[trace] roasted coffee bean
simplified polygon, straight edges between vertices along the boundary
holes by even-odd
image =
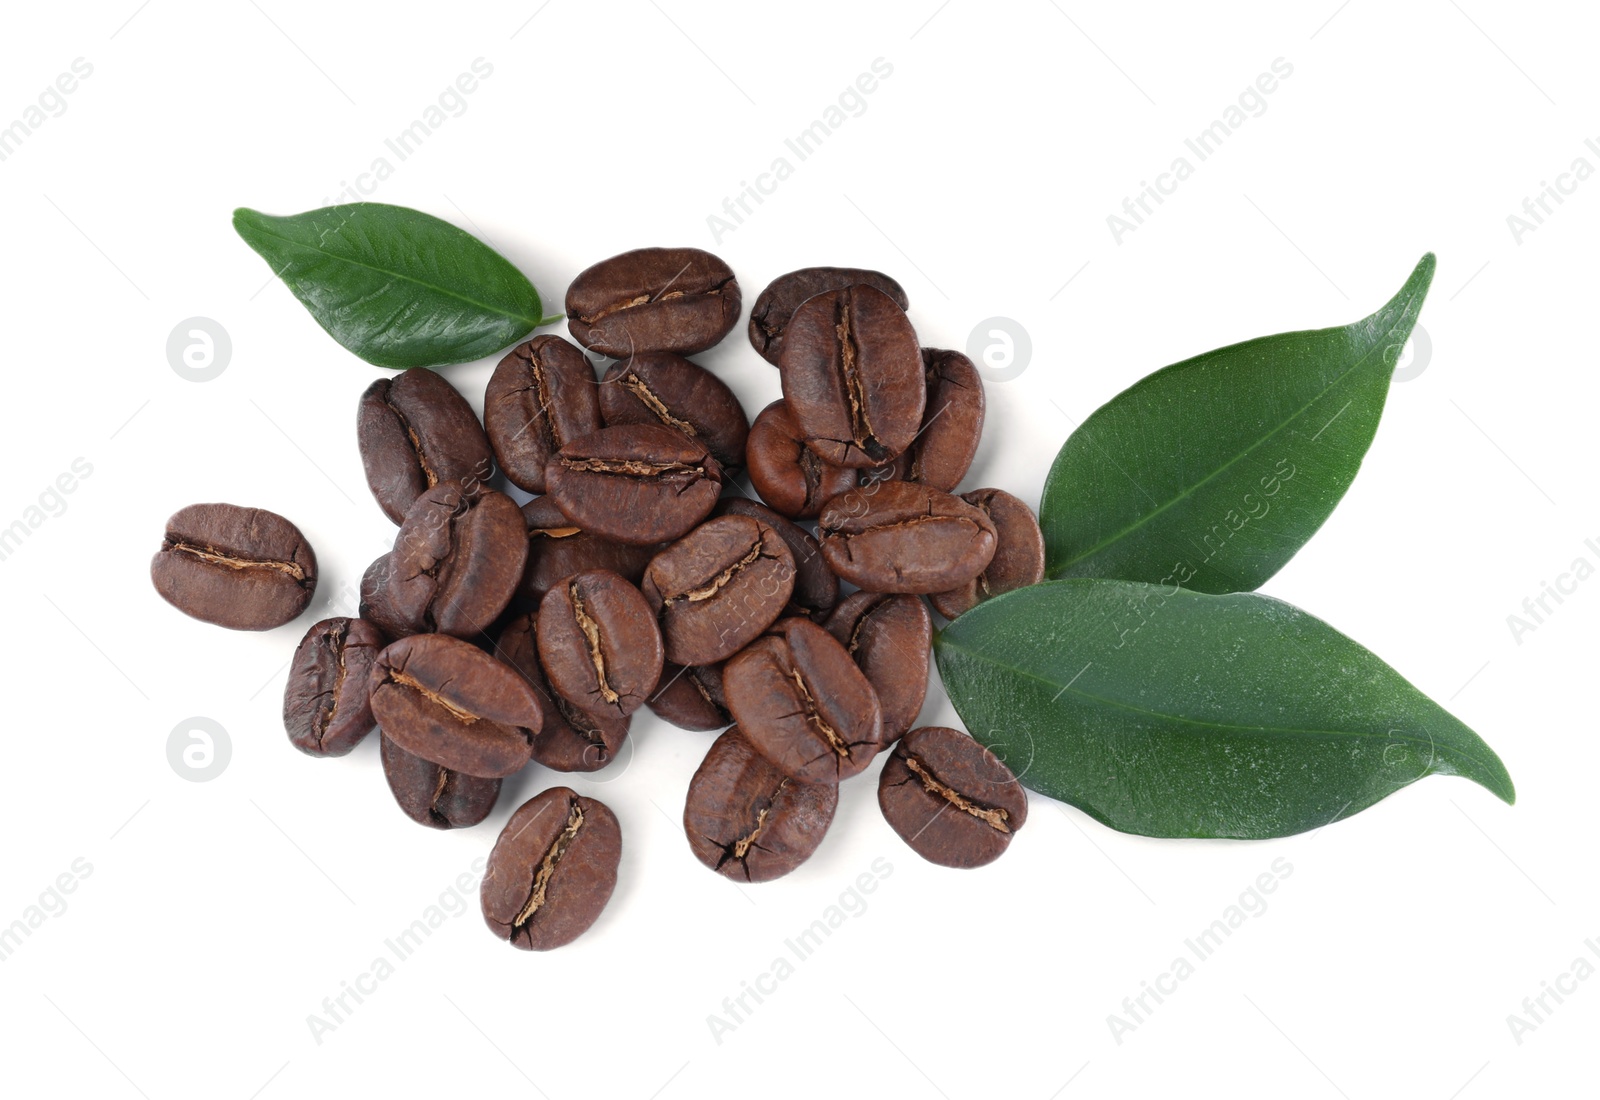
[[[492,811],[501,788],[502,779],[478,777],[454,771],[414,755],[401,748],[388,735],[380,735],[380,757],[386,780],[398,804],[407,817],[429,827],[443,829],[471,827],[483,821]]]
[[[612,257],[581,272],[570,285],[565,301],[570,332],[579,343],[619,360],[647,350],[692,354],[717,344],[732,328],[741,313],[740,289],[731,269],[718,257],[697,248],[643,248]]]
[[[528,559],[517,596],[528,609],[536,608],[546,592],[555,584],[575,573],[598,569],[611,570],[635,585],[642,579],[645,567],[659,549],[659,545],[637,546],[624,543],[583,530],[566,518],[549,496],[542,496],[521,507],[528,534]]]
[[[967,734],[947,727],[927,726],[913,730],[902,739],[880,773],[879,804],[889,824],[919,855],[936,864],[959,868],[979,867],[992,861],[1006,850],[1014,833],[1026,822],[1027,796],[1007,765]]]
[[[929,658],[932,635],[931,617],[921,599],[912,595],[858,592],[846,598],[825,625],[829,632],[846,648],[877,693],[881,706],[884,744],[888,744],[903,735],[915,722],[925,699],[929,675]]]
[[[373,729],[374,721],[370,703],[370,672],[379,652],[388,644],[377,625],[360,618],[335,617],[314,624],[300,642],[291,661],[283,708],[284,725],[293,746],[312,756],[343,756],[352,750]]]
[[[889,276],[875,270],[832,267],[813,267],[790,272],[777,278],[762,291],[755,302],[748,325],[749,339],[759,354],[770,363],[778,365],[782,349],[784,332],[795,310],[805,301],[818,294],[858,285],[870,286],[888,295],[902,311],[908,307],[908,299],[902,287]]]
[[[708,731],[724,729],[732,723],[722,688],[721,664],[695,667],[686,667],[666,662],[658,686],[646,704],[659,718],[684,729],[694,731]]]
[[[151,563],[151,580],[161,597],[187,615],[215,625],[242,630],[268,630],[293,620],[309,605],[317,584],[317,564],[312,548],[295,525],[273,512],[223,503],[194,504],[177,511],[167,522],[163,542]]]
[[[849,491],[831,500],[819,518],[819,537],[825,557],[837,576],[867,591],[922,594],[952,589],[979,575],[994,555],[997,539],[994,523],[984,511],[952,495],[919,484],[887,481]]]
[[[358,612],[361,618],[374,624],[390,642],[414,633],[410,626],[394,607],[389,597],[389,590],[391,551],[378,556],[367,568],[360,582]]]
[[[659,622],[666,658],[680,665],[705,665],[721,661],[736,653],[773,623],[787,604],[794,586],[795,564],[788,546],[773,528],[747,516],[726,516],[707,521],[657,555],[648,566],[640,588]]]
[[[784,774],[759,754],[735,725],[716,739],[690,782],[683,818],[685,832],[695,856],[710,869],[738,882],[764,882],[784,876],[810,857],[825,836],[836,810],[839,789],[835,783],[805,783]]]
[[[772,527],[788,546],[795,562],[795,581],[789,604],[782,613],[785,617],[799,615],[819,622],[827,618],[839,600],[839,582],[822,555],[820,545],[812,534],[761,503],[746,497],[726,497],[719,501],[713,515],[741,515],[753,518]]]
[[[875,692],[843,646],[823,628],[801,618],[781,620],[768,635],[759,638],[726,663],[722,674],[729,709],[751,744],[784,774],[806,782],[835,783],[863,771],[882,746],[881,710]]]
[[[921,426],[926,396],[922,358],[915,333],[904,311],[886,294],[869,286],[856,286],[812,296],[795,311],[786,330],[780,363],[784,398],[809,447],[828,463],[852,467],[871,467],[895,458],[911,444]]]
[[[532,744],[532,759],[542,765],[562,772],[592,772],[605,767],[615,758],[628,734],[632,719],[606,715],[592,715],[575,706],[550,688],[537,653],[537,613],[516,615],[501,628],[495,641],[494,652],[499,659],[522,674],[533,689],[543,711],[543,723]]]
[[[562,445],[602,428],[598,387],[588,358],[575,346],[557,336],[544,334],[513,348],[498,364],[486,389],[484,423],[496,460],[510,482],[530,493],[545,492],[545,466]]]
[[[494,622],[510,601],[522,579],[528,547],[525,522],[516,504],[506,495],[489,489],[474,489],[460,482],[446,482],[426,491],[414,503],[400,529],[390,561],[385,592],[390,607],[414,633],[437,632],[465,638],[474,637]]]
[[[791,519],[814,518],[829,499],[857,485],[857,472],[853,469],[827,462],[806,445],[804,436],[782,399],[769,405],[758,414],[752,425],[747,444],[746,462],[751,483],[762,498],[772,509]]]
[[[1031,509],[1016,497],[999,489],[985,488],[963,494],[961,499],[985,512],[997,530],[997,545],[992,559],[979,575],[954,589],[930,595],[930,600],[935,610],[948,619],[953,619],[989,597],[1039,582],[1044,577],[1045,549],[1041,529]]]
[[[540,660],[550,687],[582,711],[619,719],[629,716],[655,691],[663,665],[663,644],[654,614],[639,590],[616,573],[600,570],[573,575],[550,590],[541,604],[537,622],[537,644]]]
[[[722,472],[703,444],[661,425],[636,424],[607,428],[565,445],[547,467],[547,489],[561,512],[584,530],[635,545],[661,543],[680,537],[707,516],[721,493]]]
[[[425,368],[416,368],[373,382],[361,396],[358,413],[358,443],[369,487],[384,513],[396,524],[402,523],[409,508],[423,492],[443,482],[462,480],[485,483],[493,471],[492,454],[486,434],[468,403],[440,374]]]
[[[976,454],[984,422],[985,400],[980,372],[968,357],[956,351],[922,348],[927,395],[921,430],[908,448],[888,465],[864,472],[864,480],[894,479],[921,483],[946,492],[953,492],[966,474]]]
[[[621,854],[621,832],[616,818],[607,805],[557,786],[528,801],[511,816],[491,851],[479,896],[487,925],[499,937],[524,950],[549,950],[570,942],[594,925],[614,890]]]
[[[749,422],[739,401],[728,386],[708,370],[687,359],[669,352],[640,352],[608,369],[600,382],[599,398],[605,425],[660,424],[701,442],[728,475],[743,466]]]
[[[440,634],[421,634],[395,641],[381,652],[372,670],[372,712],[383,732],[406,751],[454,771],[490,778],[512,775],[529,761],[532,738],[541,728],[542,712],[532,689],[518,673],[466,641]]]

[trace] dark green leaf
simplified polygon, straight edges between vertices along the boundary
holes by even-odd
[[[1378,425],[1395,365],[1423,302],[1436,265],[1433,254],[1425,255],[1398,294],[1377,313],[1348,327],[1280,334],[1226,347],[1162,369],[1119,394],[1089,416],[1062,447],[1048,475],[1040,507],[1049,578],[1090,576],[1173,584],[1204,592],[1252,591],[1278,571],[1322,525],[1353,481]]]
[[[1155,836],[1260,838],[1293,834],[1354,814],[1427,774],[1455,774],[1474,780],[1509,803],[1515,798],[1512,783],[1500,759],[1476,734],[1416,689],[1375,655],[1310,615],[1259,594],[1212,595],[1113,580],[1075,579],[1026,587],[981,604],[948,626],[936,640],[937,663],[951,698],[971,733],[1005,759],[1026,786],[1072,804],[1118,830]]]
[[[409,208],[377,203],[354,203],[278,218],[240,207],[233,215],[234,229],[266,261],[323,328],[347,349],[374,365],[393,368],[447,365],[486,357],[516,342],[546,320],[535,287],[511,263],[473,236],[447,222]]]

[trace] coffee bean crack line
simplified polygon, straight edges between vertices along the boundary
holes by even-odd
[[[799,446],[799,458],[805,489],[803,511],[811,510],[815,502],[815,494],[821,484],[823,472],[823,462],[811,449],[802,442]]]
[[[436,765],[438,769],[438,775],[434,791],[430,800],[428,814],[435,820],[448,823],[448,816],[438,811],[439,800],[444,796],[450,777],[450,771],[441,765]]]
[[[664,602],[664,606],[683,601],[698,602],[714,597],[724,587],[743,569],[762,558],[771,556],[762,554],[762,539],[758,537],[743,557],[723,570],[716,576],[701,586],[667,598]]]
[[[861,636],[868,626],[871,619],[884,605],[889,597],[885,595],[876,600],[871,606],[859,616],[851,632],[847,650],[852,656],[856,653],[861,643]]]
[[[543,369],[536,359],[529,357],[527,361],[527,369],[532,381],[527,385],[517,387],[513,393],[531,393],[538,410],[528,421],[522,430],[526,430],[542,419],[545,427],[545,433],[553,443],[552,450],[558,450],[564,441],[560,439],[555,420],[547,414],[554,401],[547,394],[547,385]]]
[[[860,351],[854,330],[852,302],[848,295],[842,295],[838,301],[835,318],[835,332],[840,348],[840,365],[846,386],[853,442],[859,449],[874,459],[888,458],[891,450],[875,437],[866,408],[866,395],[859,373],[858,360]]]
[[[479,716],[456,706],[451,703],[435,690],[430,689],[417,680],[401,670],[391,670],[388,674],[390,682],[412,689],[462,723],[469,725],[479,720]]]
[[[908,753],[903,757],[907,766],[920,780],[927,791],[942,798],[954,807],[984,822],[1000,832],[1011,833],[1007,823],[1009,816],[1005,809],[985,807],[970,800],[938,779],[917,757]]]
[[[805,713],[805,719],[822,733],[830,749],[843,759],[850,759],[850,747],[834,728],[821,716],[814,698],[807,686],[803,676],[799,669],[792,669],[791,674],[797,687]]]
[[[181,540],[171,540],[168,544],[170,550],[191,555],[203,561],[238,571],[260,568],[282,572],[303,586],[307,578],[304,568],[296,562],[267,559],[251,559],[220,552],[213,546],[200,547]]]
[[[841,528],[824,529],[822,533],[824,537],[838,537],[844,546],[847,558],[854,560],[853,539],[880,531],[897,531],[931,523],[959,523],[971,528],[971,537],[976,538],[985,531],[981,526],[961,517],[929,515],[901,521],[872,525],[856,530],[846,531]],[[902,575],[901,566],[894,565],[895,573],[897,577]]]
[[[565,457],[559,459],[565,468],[573,471],[657,480],[666,480],[672,477],[685,477],[691,483],[706,476],[706,468],[679,462],[662,463],[639,460],[616,460],[600,458],[577,459]]]
[[[665,290],[655,295],[647,294],[638,295],[630,299],[609,305],[591,314],[573,314],[579,321],[587,325],[592,325],[609,315],[658,301],[665,301],[689,297],[713,297],[722,296],[724,289],[734,278],[727,278],[719,281],[703,291]]]
[[[531,922],[535,914],[545,903],[549,884],[557,866],[584,824],[584,816],[581,804],[575,800],[570,805],[568,818],[562,832],[547,851],[534,877],[529,897],[513,921],[513,931],[519,931]]]
[[[718,869],[731,858],[745,864],[751,847],[758,847],[756,842],[764,830],[774,804],[792,780],[785,778],[779,783],[758,813],[754,828],[747,834],[730,844],[722,845],[724,854],[718,865]]]
[[[691,684],[703,699],[709,705],[721,716],[727,716],[727,710],[713,698],[711,694],[692,669],[686,674]]]
[[[337,675],[333,687],[319,696],[331,696],[332,704],[320,716],[320,720],[315,729],[317,746],[321,748],[328,729],[332,724],[337,712],[342,689],[347,675],[345,638],[348,632],[348,626],[342,625],[324,634],[321,640],[337,657],[338,665]]]
[[[696,438],[698,434],[694,425],[673,415],[668,407],[643,379],[630,370],[621,380],[623,387],[631,392],[665,425],[675,429],[692,438]]]
[[[428,490],[436,487],[440,479],[430,464],[420,437],[401,409],[385,395],[384,402],[405,430],[416,460],[426,479]]]
[[[599,624],[588,614],[576,582],[568,586],[572,602],[574,618],[584,636],[591,661],[595,669],[599,691],[606,702],[615,705],[621,698],[608,682],[605,659],[601,646]]]

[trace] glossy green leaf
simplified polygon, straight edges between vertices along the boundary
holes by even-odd
[[[1258,838],[1293,834],[1352,815],[1430,773],[1469,777],[1509,803],[1514,787],[1500,759],[1477,735],[1364,648],[1308,614],[1260,594],[1210,595],[1168,587],[1099,579],[1072,579],[1021,588],[981,604],[946,627],[936,640],[937,661],[946,689],[970,732],[1004,758],[1026,786],[1076,806],[1115,829],[1152,836]]]
[[[1396,362],[1416,320],[1434,273],[1435,257],[1427,253],[1395,297],[1373,315],[1346,327],[1272,335],[1210,352],[1152,373],[1093,412],[1061,447],[1048,475],[1040,509],[1050,578],[1089,576],[1172,584],[1212,593],[1254,590],[1279,570],[1322,525],[1349,487],[1376,432]]]
[[[339,343],[369,363],[390,368],[427,367],[465,362],[493,354],[556,318],[544,319],[538,294],[527,278],[502,256],[470,234],[438,218],[408,208],[378,203],[356,203],[329,207],[291,216],[269,216],[243,207],[235,211],[232,223],[242,239],[261,255],[318,322]]]

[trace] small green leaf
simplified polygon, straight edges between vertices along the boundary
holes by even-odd
[[[438,218],[408,208],[378,203],[353,203],[282,217],[265,215],[243,207],[235,211],[232,223],[242,239],[261,255],[318,322],[340,344],[369,363],[388,368],[430,367],[464,362],[488,356],[520,340],[534,328],[560,318],[544,318],[539,296],[529,280],[502,256],[470,234]]]
[[[1214,593],[1254,590],[1279,570],[1322,525],[1352,482],[1376,431],[1396,362],[1415,323],[1436,266],[1429,252],[1393,299],[1370,317],[1345,327],[1269,336],[1213,351],[1162,369],[1131,386],[1090,415],[1060,449],[1047,478],[1039,513],[1047,547],[1047,577],[1093,576],[1167,584]]]
[[[937,663],[948,693],[970,732],[1006,760],[1024,785],[1072,804],[1117,830],[1154,836],[1260,838],[1293,834],[1349,816],[1428,774],[1455,774],[1474,780],[1507,802],[1515,800],[1513,785],[1502,762],[1480,738],[1373,654],[1321,621],[1282,602],[1257,594],[1212,595],[1138,583],[1075,578],[1023,588],[981,604],[945,628],[936,640]]]

